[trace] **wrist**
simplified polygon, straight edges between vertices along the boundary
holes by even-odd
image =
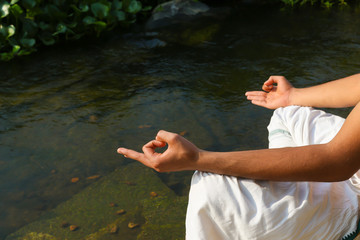
[[[199,149],[198,156],[198,158],[194,167],[194,170],[205,171],[209,172],[210,170],[210,166],[211,164],[209,163],[210,159],[209,157],[211,156],[211,152]]]
[[[287,106],[296,105],[298,105],[298,101],[297,101],[299,94],[299,89],[294,87],[289,90],[289,94],[288,99]]]

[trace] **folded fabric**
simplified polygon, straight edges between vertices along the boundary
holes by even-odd
[[[358,220],[358,196],[360,192],[360,173],[355,174],[349,181],[328,183],[318,182],[285,182],[259,181],[196,171],[192,178],[186,222],[186,239],[191,240],[195,239],[264,240],[313,240],[337,240],[352,236],[356,232]],[[275,110],[268,127],[269,133],[269,148],[276,148],[302,146],[312,144],[319,144],[328,142],[337,134],[345,119],[321,111],[306,107],[291,106]]]

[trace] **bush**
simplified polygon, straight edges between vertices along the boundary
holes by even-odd
[[[148,13],[152,7],[164,2],[168,0],[60,0],[0,0],[0,60],[9,60],[17,56],[26,55],[35,51],[40,45],[52,45],[62,40],[78,39],[87,34],[94,34],[99,36],[101,32],[113,29],[119,25],[123,27],[135,22],[140,13]],[[344,0],[265,0],[265,2],[274,4],[282,2],[287,6],[295,7],[305,5],[315,5],[329,8],[335,5],[348,5]],[[214,0],[203,0],[206,2],[211,2]]]
[[[48,1],[40,0],[14,0],[8,1],[0,0],[0,58],[3,60],[9,60],[16,56],[27,55],[36,50],[39,45],[52,45],[63,39],[78,39],[87,34],[93,33],[97,35],[106,30],[110,30],[119,25],[127,25],[134,22],[138,13],[149,11],[152,7],[144,7],[140,1],[134,0],[114,0],[110,1],[102,0],[77,0],[73,1],[65,0],[52,0]]]
[[[296,6],[309,5],[321,5],[321,6],[326,8],[330,8],[335,5],[343,6],[349,4],[344,0],[280,0],[287,5],[289,5],[292,7]]]

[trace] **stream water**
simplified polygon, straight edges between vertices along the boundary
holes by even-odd
[[[164,129],[182,134],[203,149],[222,151],[267,148],[267,136],[266,127],[272,111],[251,105],[244,96],[245,90],[257,90],[270,75],[285,75],[297,88],[312,85],[360,72],[360,14],[354,10],[343,9],[325,10],[282,10],[277,7],[245,6],[236,6],[227,17],[210,19],[200,25],[188,24],[186,28],[145,33],[139,28],[130,34],[114,33],[107,38],[42,49],[37,53],[8,63],[0,63],[0,239],[42,215],[95,181],[86,178],[96,175],[104,176],[132,161],[115,154],[119,145],[140,150],[143,144],[154,137],[159,129]],[[192,172],[168,174],[159,174],[162,180],[179,195],[187,195]],[[345,117],[350,109],[330,110]],[[71,178],[79,178],[79,182],[73,183]]]

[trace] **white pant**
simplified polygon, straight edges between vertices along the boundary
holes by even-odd
[[[349,181],[328,183],[316,182],[283,182],[259,181],[196,171],[192,179],[186,221],[186,239],[191,240],[199,239],[210,240],[215,239],[240,240],[339,240],[355,231],[358,219],[358,199],[360,180],[357,172]],[[292,106],[275,110],[268,127],[269,133],[269,148],[290,147],[326,143],[332,139],[342,126],[344,119],[321,111],[306,107]]]

